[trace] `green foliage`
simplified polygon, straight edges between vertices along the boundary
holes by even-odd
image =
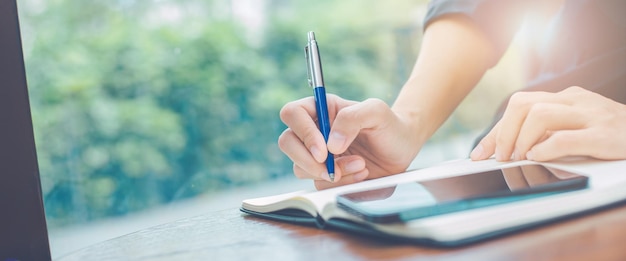
[[[276,139],[285,128],[277,114],[285,102],[312,95],[307,87],[303,50],[308,30],[317,30],[329,91],[357,100],[370,96],[387,97],[399,88],[389,83],[407,75],[397,75],[397,57],[415,57],[413,52],[398,53],[393,47],[393,28],[407,25],[407,14],[397,16],[411,1],[398,1],[396,9],[384,8],[382,3],[367,1],[370,5],[363,5],[361,1],[334,2],[329,0],[312,2],[266,1],[264,10],[258,13],[264,17],[262,29],[251,30],[250,26],[233,15],[229,1],[88,1],[66,0],[44,1],[24,0],[20,2],[27,68],[38,153],[45,197],[44,201],[49,222],[54,226],[127,213],[203,193],[262,181],[291,174],[291,163],[277,148]],[[324,16],[309,20],[311,10],[324,10]]]

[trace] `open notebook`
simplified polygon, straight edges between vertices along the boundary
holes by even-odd
[[[462,175],[466,173],[535,163],[528,161],[512,162],[504,163],[493,160],[482,161],[458,160],[436,166],[322,191],[300,191],[279,195],[243,200],[240,211],[267,218],[301,224],[314,225],[323,229],[331,228],[356,232],[383,238],[391,238],[428,245],[451,246],[469,243],[533,226],[623,202],[626,198],[626,161],[603,161],[578,159],[542,164],[548,167],[553,167],[589,176],[589,187],[585,189],[500,205],[413,220],[405,223],[378,224],[365,221],[344,211],[337,206],[335,198],[340,194],[367,189],[391,186],[396,184]]]

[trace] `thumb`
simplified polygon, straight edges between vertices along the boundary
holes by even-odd
[[[331,153],[338,154],[344,153],[350,145],[363,129],[368,129],[377,128],[383,126],[394,116],[392,111],[386,103],[379,99],[368,99],[368,100],[345,107],[338,111],[329,136],[327,147]]]

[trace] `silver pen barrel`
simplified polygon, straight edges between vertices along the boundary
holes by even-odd
[[[324,83],[322,69],[321,60],[317,43],[314,32],[310,31],[308,34],[308,58],[307,56],[310,73],[312,87],[323,87]]]

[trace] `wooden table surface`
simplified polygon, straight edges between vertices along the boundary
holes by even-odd
[[[313,260],[317,261],[326,260],[626,260],[626,205],[622,205],[616,207],[538,227],[529,230],[458,248],[432,248],[413,245],[387,242],[352,234],[267,220],[242,213],[237,209],[232,209],[181,220],[161,225],[97,244],[58,259],[62,261],[77,260]]]

